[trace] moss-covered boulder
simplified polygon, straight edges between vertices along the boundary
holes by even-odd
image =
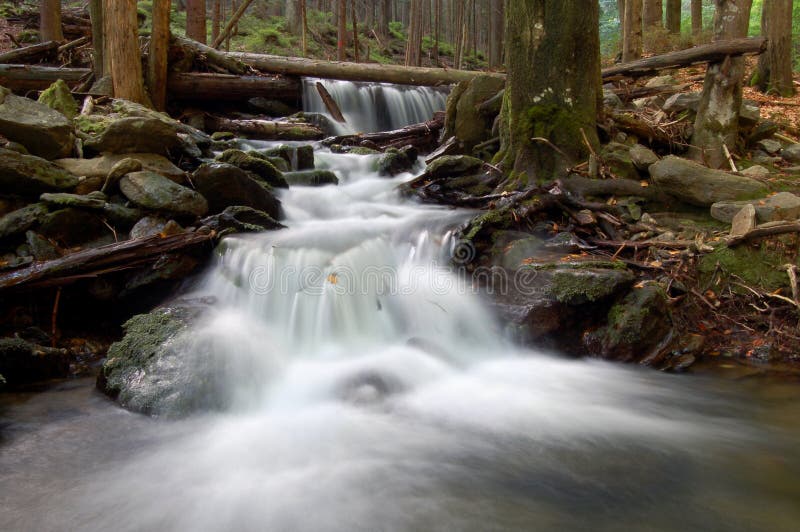
[[[48,213],[46,205],[39,203],[35,203],[13,211],[1,217],[0,218],[0,239],[23,233],[31,227],[41,222]]]
[[[484,164],[482,160],[473,157],[462,155],[448,155],[437,158],[427,166],[426,173],[433,179],[444,178],[478,173]]]
[[[219,213],[231,206],[246,206],[266,213],[273,218],[278,219],[282,218],[282,211],[281,202],[274,195],[269,187],[251,177],[249,173],[234,165],[222,163],[203,164],[195,173],[193,179],[198,192],[207,198],[210,214]]]
[[[628,179],[639,179],[639,174],[636,166],[633,161],[631,154],[631,148],[623,144],[615,142],[611,142],[603,147],[601,155],[602,159],[616,177]]]
[[[281,171],[276,168],[266,157],[262,158],[240,150],[230,149],[225,151],[217,157],[217,161],[240,168],[242,170],[251,174],[257,179],[273,187],[284,188],[288,188],[288,185]]]
[[[115,166],[125,159],[132,159],[142,164],[140,169],[157,173],[178,183],[183,183],[186,173],[176,166],[165,157],[154,153],[127,153],[125,154],[103,154],[97,157],[87,159],[69,158],[54,160],[54,164],[75,175],[89,178],[96,177],[106,178]]]
[[[269,230],[274,230],[284,228],[284,226],[279,223],[265,212],[244,206],[232,206],[225,209],[222,213],[204,218],[201,223],[221,235],[236,233],[261,232]]]
[[[275,147],[260,151],[260,153],[268,157],[279,157],[284,159],[287,163],[290,171],[296,171],[314,169],[315,165],[314,154],[314,150],[312,145],[282,145]]]
[[[394,148],[389,148],[385,152],[378,161],[378,173],[383,176],[394,176],[405,172],[409,172],[413,169],[414,161],[404,152]]]
[[[152,172],[142,171],[129,174],[122,178],[119,184],[121,192],[133,203],[143,208],[180,215],[193,216],[202,216],[208,212],[208,203],[202,195],[193,190],[175,183],[167,178]]]
[[[445,122],[445,138],[455,136],[467,152],[471,151],[474,146],[490,137],[490,133],[494,119],[497,113],[483,112],[481,106],[500,92],[505,86],[504,80],[491,76],[478,76],[470,80],[461,82],[448,98]]]
[[[10,384],[21,384],[68,376],[70,361],[68,352],[63,349],[56,349],[34,344],[19,338],[0,338],[0,372]]]
[[[68,157],[72,151],[74,144],[73,128],[71,122],[62,114],[41,103],[22,97],[14,95],[6,88],[0,86],[0,134],[10,140],[20,143],[32,154],[47,159],[54,159]]]
[[[68,86],[64,81],[59,79],[39,95],[38,102],[39,102],[60,113],[70,120],[74,118],[78,113],[78,106]]]
[[[26,195],[37,196],[43,192],[60,191],[75,187],[80,182],[78,177],[42,158],[30,155],[24,155],[17,152],[0,148],[0,194]]]
[[[315,186],[336,185],[339,183],[339,179],[334,172],[326,170],[309,170],[305,171],[289,172],[283,175],[290,186]]]

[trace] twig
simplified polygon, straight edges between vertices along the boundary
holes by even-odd
[[[783,234],[800,232],[800,223],[796,222],[789,223],[769,224],[763,224],[740,236],[729,238],[726,244],[730,247],[738,245],[749,241],[758,238]]]
[[[62,288],[60,285],[57,289],[53,307],[51,317],[51,347],[55,348],[57,344],[57,318]]]
[[[725,154],[730,166],[732,171],[734,172],[738,172],[738,170],[727,146],[724,142],[722,146],[724,154]]]
[[[796,304],[800,305],[800,300],[798,288],[797,271],[797,266],[793,264],[788,264],[784,266],[786,270],[789,277],[792,293],[793,299]]]

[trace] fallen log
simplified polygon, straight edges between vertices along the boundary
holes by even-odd
[[[245,136],[252,139],[263,140],[320,140],[323,136],[322,130],[311,124],[299,122],[257,120],[253,119],[245,120],[236,120],[215,116],[207,116],[205,120],[206,131],[223,131]]]
[[[337,62],[314,60],[301,58],[236,52],[228,52],[224,54],[239,60],[260,71],[296,76],[302,76],[365,82],[383,82],[423,86],[436,86],[453,84],[472,79],[478,76],[488,76],[505,79],[505,74],[437,68],[411,67],[363,63]]]
[[[199,56],[208,64],[231,74],[238,75],[252,74],[250,68],[240,61],[220,51],[196,41],[173,34],[171,41],[171,46],[182,49],[183,53],[188,53],[193,56]]]
[[[663,130],[636,118],[631,115],[619,112],[612,112],[609,116],[613,121],[615,126],[619,129],[628,133],[631,133],[653,145],[667,148],[671,148],[677,145],[681,145],[684,139],[676,139]]]
[[[652,74],[665,69],[685,67],[705,63],[720,61],[729,56],[762,54],[766,49],[766,40],[762,37],[753,37],[719,41],[687,49],[616,65],[602,70],[602,76],[604,80],[618,76],[625,77],[638,77]]]
[[[330,137],[324,140],[322,144],[328,146],[336,144],[348,146],[363,146],[380,149],[386,149],[392,147],[400,147],[410,144],[417,146],[425,145],[438,138],[439,131],[444,127],[444,112],[436,112],[432,120],[417,124],[410,125],[396,130],[372,133],[363,133]]]
[[[316,82],[316,88],[324,104],[333,118],[340,123],[347,123],[339,107],[333,98],[321,82]]]
[[[620,99],[624,104],[637,99],[677,93],[686,90],[691,85],[685,84],[680,85],[663,85],[651,87],[627,87],[615,88],[613,91]]]
[[[0,53],[0,64],[8,64],[27,63],[39,60],[50,56],[54,56],[59,47],[59,43],[55,41],[48,41],[46,42],[12,50],[4,53]]]
[[[0,290],[4,289],[25,287],[54,286],[69,284],[79,280],[154,262],[165,253],[186,249],[211,240],[216,235],[212,232],[204,233],[193,232],[176,234],[164,237],[157,235],[145,238],[129,240],[96,248],[82,250],[54,260],[36,263],[26,268],[0,274]]]
[[[238,76],[224,74],[198,73],[176,73],[170,75],[168,79],[169,95],[174,99],[189,101],[241,101],[260,96],[273,100],[295,103],[301,100],[302,94],[302,87],[299,78],[289,77]]]
[[[0,84],[13,91],[43,90],[59,79],[63,80],[71,87],[78,85],[85,77],[91,74],[91,70],[82,68],[62,68],[15,64],[0,64]]]

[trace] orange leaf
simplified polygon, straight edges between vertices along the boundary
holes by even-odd
[[[337,275],[334,273],[332,273],[327,276],[327,282],[329,282],[331,284],[336,285],[338,281]]]

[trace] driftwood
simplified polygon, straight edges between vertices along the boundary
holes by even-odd
[[[54,55],[59,48],[59,43],[55,41],[48,41],[46,42],[12,50],[4,53],[0,53],[0,63],[5,64],[27,63],[40,60]]]
[[[294,103],[300,100],[302,92],[300,80],[296,78],[285,77],[239,76],[224,74],[198,73],[176,73],[169,76],[168,85],[170,95],[173,99],[196,101],[243,101],[253,97],[262,96],[272,100],[277,100]]]
[[[0,290],[4,289],[24,287],[55,286],[69,284],[79,280],[154,262],[165,253],[186,249],[211,240],[215,236],[213,232],[203,233],[194,232],[177,234],[164,237],[157,235],[145,238],[129,240],[97,248],[82,250],[51,261],[36,263],[26,268],[0,274]]]
[[[364,133],[331,137],[324,140],[323,144],[327,146],[337,144],[349,146],[363,146],[380,149],[386,149],[392,147],[402,147],[406,145],[421,146],[427,146],[436,141],[440,130],[444,127],[444,112],[436,112],[432,120],[417,124],[410,125],[396,130],[372,133]]]
[[[188,38],[179,36],[173,34],[171,44],[194,56],[200,56],[208,65],[213,66],[222,71],[236,75],[244,75],[252,73],[250,68],[240,61],[228,55],[213,48]]]
[[[263,120],[236,120],[215,116],[207,116],[205,120],[205,128],[210,131],[223,131],[242,135],[252,139],[271,140],[320,140],[323,136],[322,131],[314,125],[301,122],[271,121]]]
[[[626,77],[638,77],[652,74],[665,69],[685,67],[698,64],[721,61],[727,56],[750,55],[763,53],[766,49],[766,39],[759,37],[753,38],[744,38],[719,41],[687,49],[616,65],[602,70],[602,76],[605,80],[619,76]]]
[[[317,81],[316,88],[324,104],[333,118],[340,123],[347,123],[338,105],[322,83]]]

